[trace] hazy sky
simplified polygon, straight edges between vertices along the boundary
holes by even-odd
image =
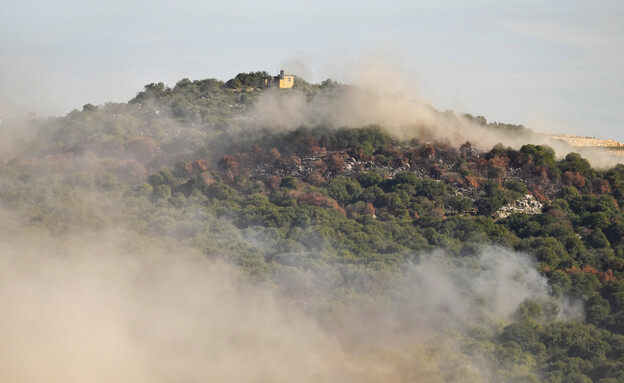
[[[0,117],[32,113],[62,115],[87,103],[126,102],[148,83],[161,81],[172,86],[182,78],[198,79],[212,77],[226,80],[243,71],[267,70],[275,73],[281,66],[315,83],[327,78],[349,83],[352,67],[371,56],[386,56],[415,82],[422,97],[438,108],[484,115],[488,120],[523,124],[535,130],[571,133],[624,140],[624,1],[529,0],[517,1],[389,1],[276,1],[264,2],[245,0],[216,1],[48,0],[0,0]]]

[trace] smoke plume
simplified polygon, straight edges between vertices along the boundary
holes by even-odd
[[[121,231],[56,236],[16,234],[0,244],[0,332],[0,380],[5,381],[38,382],[101,382],[122,381],[145,382],[194,381],[233,382],[319,382],[371,382],[398,381],[444,381],[447,373],[462,366],[481,378],[490,374],[488,367],[465,358],[457,360],[457,337],[446,331],[462,331],[476,324],[505,319],[526,299],[549,299],[546,281],[536,273],[528,256],[497,248],[490,248],[477,258],[460,261],[435,252],[403,271],[384,275],[386,282],[379,284],[380,277],[359,275],[360,289],[324,297],[314,302],[285,294],[270,283],[251,282],[231,265],[202,256],[181,245],[168,244]],[[314,295],[315,285],[309,285],[308,295]]]
[[[312,94],[300,89],[284,91],[276,90],[264,92],[255,104],[251,116],[254,125],[276,129],[288,130],[303,126],[358,127],[375,124],[381,126],[400,139],[445,140],[457,147],[467,141],[486,150],[499,143],[518,149],[524,144],[548,145],[554,148],[558,157],[562,158],[570,152],[579,152],[596,167],[609,167],[621,162],[621,158],[617,157],[597,148],[575,148],[561,141],[554,140],[548,135],[530,131],[519,134],[485,127],[459,114],[438,111],[419,94],[417,85],[398,67],[379,57],[370,56],[353,68],[352,85],[345,87],[326,87]]]
[[[210,261],[185,249],[176,249],[168,255],[153,245],[136,246],[137,238],[128,238],[125,245],[117,240],[119,232],[99,237],[48,239],[36,245],[2,245],[0,263],[0,306],[4,314],[0,320],[0,330],[3,340],[0,350],[0,380],[5,381],[40,382],[99,382],[124,381],[143,382],[194,381],[236,382],[273,381],[315,381],[316,377],[331,376],[338,379],[349,370],[338,347],[310,320],[274,299],[269,290],[247,284],[230,265]]]

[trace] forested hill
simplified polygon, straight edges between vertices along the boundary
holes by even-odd
[[[360,94],[369,94],[364,90],[327,79],[320,84],[311,84],[296,76],[294,87],[288,90],[275,89],[264,81],[273,78],[266,72],[242,73],[225,82],[213,79],[191,81],[183,78],[172,89],[161,83],[149,84],[127,103],[109,103],[97,106],[87,104],[63,117],[32,118],[29,122],[10,120],[0,127],[4,135],[3,146],[11,149],[9,153],[2,154],[2,158],[25,156],[47,159],[35,167],[55,166],[62,157],[88,155],[124,181],[135,183],[144,181],[146,174],[159,170],[163,166],[173,166],[177,160],[192,160],[210,155],[216,161],[230,145],[250,136],[277,131],[274,127],[265,123],[255,109],[259,97],[269,94],[281,95],[286,99],[293,94],[304,97],[297,102],[332,104],[346,97],[347,92],[354,91]],[[433,112],[437,115],[455,120],[462,119],[495,132],[517,135],[530,131],[521,125],[490,123],[482,116],[475,117],[470,115],[455,116],[450,112]],[[279,110],[280,104],[270,114],[296,114],[296,105],[286,112]],[[304,121],[309,128],[326,127],[339,128],[344,125],[313,124]],[[286,128],[290,131],[298,126]],[[18,145],[8,145],[14,141]],[[66,166],[75,166],[66,162]],[[422,132],[424,138],[428,133]]]
[[[267,124],[255,125],[254,107],[264,94],[296,92],[312,103],[319,92],[329,92],[334,98],[354,88],[329,80],[317,85],[296,77],[293,90],[271,89],[263,80],[272,78],[265,72],[252,72],[224,82],[215,79],[179,81],[172,89],[161,83],[148,85],[127,103],[89,104],[62,117],[29,121],[37,131],[16,141],[0,163],[0,220],[4,232],[18,238],[41,235],[56,238],[117,228],[131,233],[137,241],[156,241],[168,249],[191,248],[211,258],[234,264],[253,283],[274,288],[277,296],[303,312],[360,365],[381,363],[374,377],[351,376],[355,381],[508,382],[624,382],[624,193],[624,165],[598,170],[576,152],[557,159],[552,147],[528,144],[516,149],[500,144],[490,148],[469,140],[458,146],[417,129],[411,138],[397,137],[381,125],[336,127],[319,124],[278,130]],[[524,126],[489,122],[484,118],[436,112],[448,119],[464,120],[500,134],[521,135],[528,131]],[[335,376],[321,374],[325,381],[336,381]],[[11,130],[10,120],[0,129]]]

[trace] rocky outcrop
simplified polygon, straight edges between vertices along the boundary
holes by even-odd
[[[496,212],[496,216],[499,218],[505,218],[513,214],[519,213],[532,214],[540,214],[542,211],[543,204],[535,199],[533,195],[528,194],[510,204],[504,206]]]

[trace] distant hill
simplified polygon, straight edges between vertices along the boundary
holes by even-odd
[[[592,137],[572,135],[566,134],[556,134],[551,136],[554,139],[563,141],[574,147],[600,147],[608,149],[610,153],[620,156],[624,156],[624,143],[618,142],[614,140],[610,140],[598,139]]]

